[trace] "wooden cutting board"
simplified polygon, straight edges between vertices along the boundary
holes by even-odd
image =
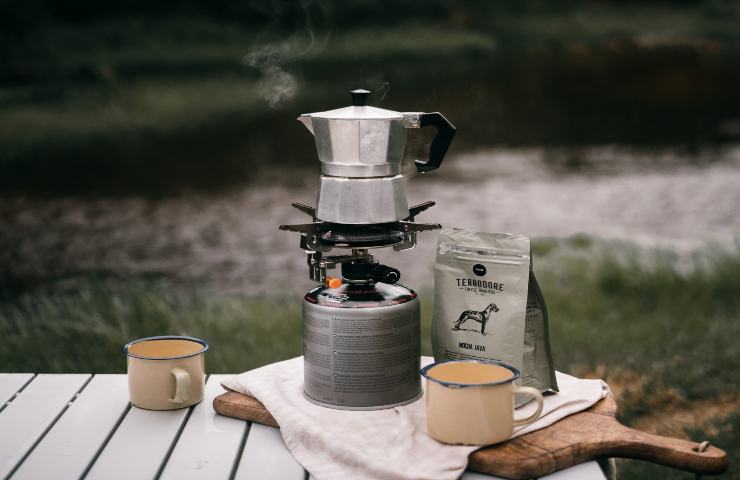
[[[479,472],[514,479],[524,479],[543,476],[581,463],[603,457],[617,457],[639,459],[702,474],[716,474],[724,472],[728,466],[726,452],[710,445],[704,451],[700,451],[699,444],[684,440],[654,435],[623,426],[616,419],[616,403],[610,394],[589,409],[569,416],[548,427],[497,445],[476,450],[469,457],[469,469]],[[227,392],[215,398],[213,404],[215,410],[223,415],[279,428],[278,423],[257,399],[235,392]]]

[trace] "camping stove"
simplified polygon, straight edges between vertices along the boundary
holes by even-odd
[[[431,125],[437,127],[428,162],[416,161],[417,171],[424,172],[438,168],[455,133],[454,127],[439,113],[403,113],[366,106],[368,90],[356,90],[352,92],[353,106],[330,111],[303,115],[299,118],[314,135],[322,166],[317,208],[297,203],[291,205],[311,218],[307,223],[279,226],[281,230],[300,232],[300,247],[306,252],[310,279],[321,283],[305,295],[303,305],[304,392],[307,399],[317,404],[333,408],[364,410],[388,408],[414,401],[421,395],[420,366],[420,311],[417,293],[398,282],[401,275],[397,269],[378,263],[372,252],[382,247],[400,251],[415,247],[417,233],[441,228],[440,224],[415,222],[415,217],[435,204],[430,201],[408,208],[400,166],[405,145],[406,129]],[[327,272],[338,267],[342,277],[329,276]],[[343,253],[329,255],[336,249]]]

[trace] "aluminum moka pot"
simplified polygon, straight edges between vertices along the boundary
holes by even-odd
[[[327,222],[346,224],[370,224],[400,221],[408,217],[409,213],[401,169],[406,140],[406,129],[433,126],[437,128],[437,133],[431,144],[429,159],[425,161],[415,160],[417,171],[428,172],[439,167],[455,134],[455,128],[441,113],[399,112],[366,106],[369,90],[355,90],[351,92],[353,106],[322,112],[303,114],[298,118],[314,136],[322,170],[315,218]]]

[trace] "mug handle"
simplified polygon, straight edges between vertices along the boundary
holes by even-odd
[[[532,396],[537,403],[537,408],[535,412],[530,416],[525,418],[519,419],[514,418],[514,426],[518,426],[527,425],[536,421],[539,417],[542,411],[543,407],[543,397],[539,390],[531,387],[524,387],[514,386],[514,393],[522,393],[527,394]]]
[[[183,403],[188,400],[190,391],[191,378],[189,374],[186,370],[179,368],[173,368],[170,373],[174,376],[176,384],[175,393],[174,397],[168,399],[175,404]]]

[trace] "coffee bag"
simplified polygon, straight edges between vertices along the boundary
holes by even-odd
[[[549,343],[547,309],[532,269],[530,240],[527,236],[481,232],[459,229],[444,229],[439,234],[435,271],[435,305],[432,329],[432,343],[435,360],[463,359],[498,360],[518,368],[522,372],[521,385],[534,387],[542,391],[557,390]]]

